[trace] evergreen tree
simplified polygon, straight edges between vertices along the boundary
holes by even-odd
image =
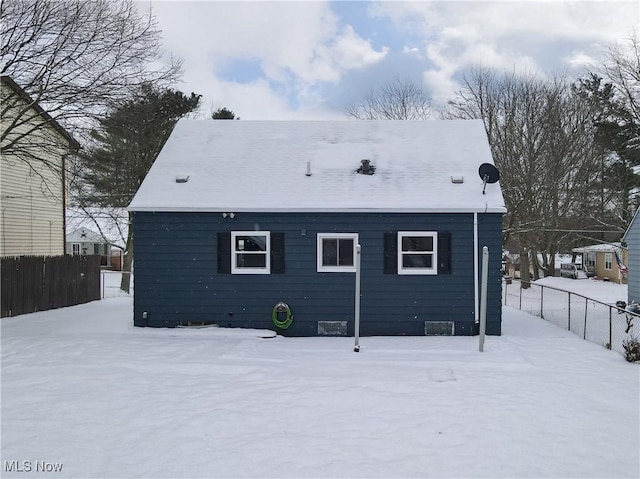
[[[82,188],[77,199],[81,206],[91,205],[107,207],[125,207],[129,204],[179,119],[198,108],[201,96],[193,93],[188,97],[181,92],[168,89],[159,89],[147,83],[142,85],[137,95],[114,110],[100,122],[100,128],[92,131],[92,137],[95,143],[82,157]],[[129,228],[123,269],[130,272],[132,261],[132,234]],[[129,275],[123,275],[122,289],[129,291]]]
[[[233,111],[230,110],[225,107],[223,107],[216,110],[211,114],[211,118],[215,120],[231,120],[236,119],[235,115]],[[237,119],[240,119],[239,116]]]
[[[617,98],[615,85],[604,81],[600,76],[592,73],[586,78],[579,80],[575,87],[577,93],[590,104],[593,114],[593,121],[596,131],[596,142],[601,150],[603,156],[601,172],[601,195],[603,204],[614,205],[613,217],[617,217],[620,228],[624,229],[632,217],[634,208],[631,195],[634,190],[640,187],[640,175],[634,174],[634,167],[640,166],[640,126],[624,103]]]

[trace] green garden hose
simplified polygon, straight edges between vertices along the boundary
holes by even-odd
[[[293,319],[293,315],[290,308],[288,304],[284,302],[278,302],[274,307],[272,311],[272,319],[274,324],[279,328],[283,329],[287,329],[292,323]],[[286,313],[286,317],[284,320],[280,320],[278,316],[281,313]]]

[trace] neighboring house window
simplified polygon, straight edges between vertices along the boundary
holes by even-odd
[[[358,240],[358,233],[317,233],[317,272],[355,272],[355,263],[356,247]]]
[[[97,243],[94,243],[94,255],[100,255],[101,253],[101,249],[100,247],[101,245]]]
[[[595,267],[596,260],[596,256],[595,253],[586,253],[585,258],[585,266],[591,267]]]
[[[418,274],[422,275],[433,274],[437,274],[437,245],[438,237],[437,232],[398,232],[398,274]]]
[[[80,244],[78,243],[72,243],[72,254],[75,255],[79,255],[80,253]]]
[[[232,274],[270,274],[270,232],[250,231],[240,231],[238,232],[231,232],[231,270]]]
[[[605,253],[604,258],[605,266],[605,270],[612,270],[613,254],[611,253]]]
[[[413,232],[405,231],[397,232],[384,232],[383,239],[383,248],[384,252],[383,265],[383,274],[418,275],[429,275],[452,274],[452,234],[447,231],[423,231]]]

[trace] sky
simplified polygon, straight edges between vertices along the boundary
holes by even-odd
[[[151,9],[162,31],[164,55],[183,58],[184,66],[183,81],[175,87],[186,93],[194,92],[203,95],[201,113],[206,117],[216,108],[226,107],[245,120],[345,119],[345,107],[358,102],[367,92],[398,79],[420,85],[436,106],[449,100],[459,88],[464,71],[475,65],[545,76],[555,72],[577,77],[583,75],[587,67],[600,61],[607,46],[627,40],[640,23],[640,1],[418,1],[414,2],[334,1],[179,1],[152,0],[138,3],[141,10]]]

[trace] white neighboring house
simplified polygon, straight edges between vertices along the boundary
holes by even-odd
[[[66,211],[67,237],[67,254],[76,255],[101,255],[101,266],[120,271],[122,267],[122,263],[128,230],[128,214],[126,210],[119,208],[88,208],[68,207]]]
[[[2,152],[0,156],[0,256],[45,255],[63,255],[65,251],[66,158],[80,147],[79,143],[63,128],[9,76],[1,75],[0,90],[2,133],[8,132],[0,144]]]

